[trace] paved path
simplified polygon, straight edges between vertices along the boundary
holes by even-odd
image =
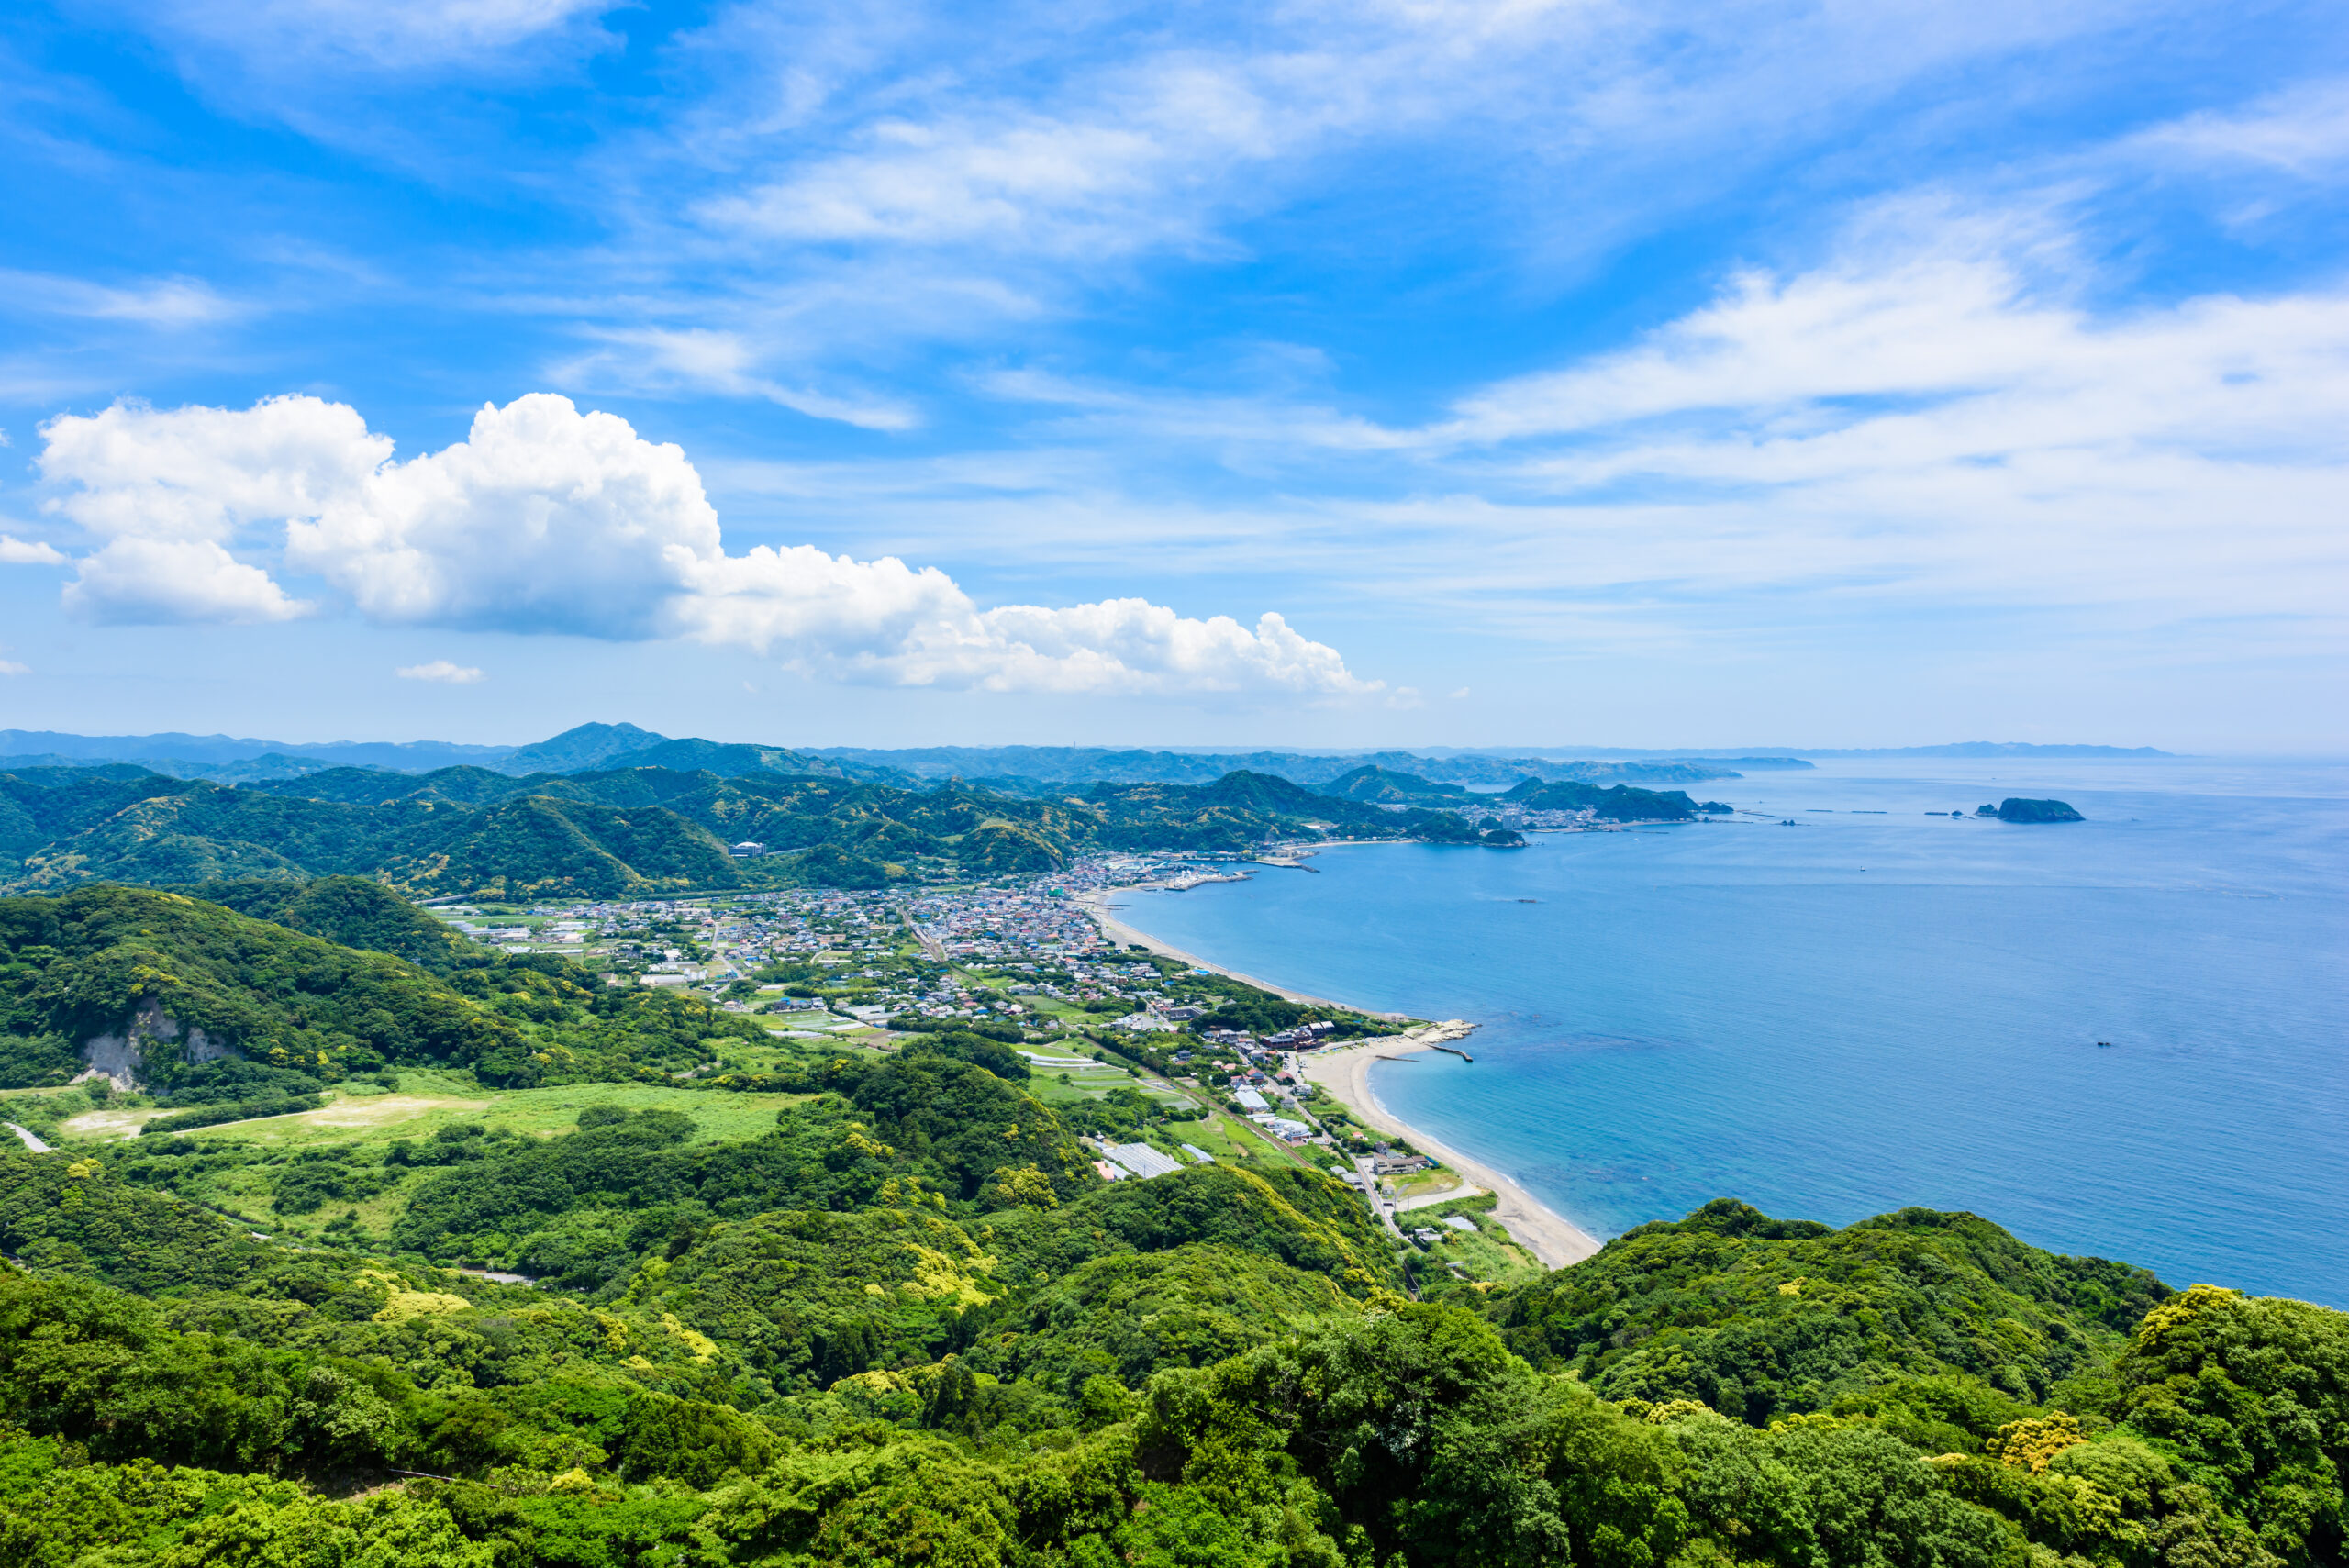
[[[2,1123],[17,1137],[28,1150],[36,1153],[51,1151],[50,1146],[26,1128],[13,1122]]]

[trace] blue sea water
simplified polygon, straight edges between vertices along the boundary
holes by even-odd
[[[1323,851],[1307,872],[1263,869],[1246,882],[1120,896],[1129,922],[1190,952],[1285,985],[1375,1008],[1475,1021],[1474,1064],[1430,1054],[1375,1067],[1373,1089],[1397,1116],[1510,1173],[1558,1210],[1601,1237],[1730,1195],[1779,1216],[1840,1224],[1909,1204],[1977,1212],[2038,1246],[2143,1263],[2174,1284],[2202,1281],[2349,1307],[2349,767],[2318,763],[1932,762],[1823,762],[1814,773],[1755,773],[1694,792],[1798,823],[1715,822],[1626,832],[1536,835],[1524,851],[1370,844]],[[2016,795],[2067,799],[2088,821],[2035,828],[1932,816]]]

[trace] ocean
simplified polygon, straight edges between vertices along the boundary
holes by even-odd
[[[1841,1224],[1908,1205],[1973,1211],[2041,1247],[2132,1261],[2176,1285],[2201,1281],[2349,1308],[2349,766],[2193,761],[1994,762],[1867,759],[1692,786],[1690,793],[1772,816],[1612,833],[1536,834],[1522,851],[1372,844],[1326,849],[1303,871],[1258,868],[1249,881],[1119,895],[1129,923],[1201,957],[1286,986],[1375,1009],[1474,1021],[1473,1063],[1426,1053],[1374,1069],[1373,1089],[1394,1114],[1509,1173],[1554,1208],[1600,1238],[1729,1195],[1774,1215]],[[2067,799],[2088,821],[2035,828],[1939,816],[2013,795]]]

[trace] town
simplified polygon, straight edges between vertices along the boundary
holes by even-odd
[[[727,1012],[754,1016],[779,1042],[827,1041],[886,1053],[902,1035],[952,1029],[979,1030],[1009,1042],[1031,1066],[1039,1094],[1101,1126],[1085,1138],[1105,1179],[1149,1179],[1215,1158],[1280,1159],[1345,1181],[1398,1240],[1407,1209],[1455,1195],[1460,1184],[1431,1158],[1361,1125],[1307,1082],[1304,1057],[1335,1043],[1389,1036],[1416,1021],[1288,1001],[1209,969],[1110,940],[1085,899],[1123,889],[1194,885],[1206,878],[1241,874],[1174,857],[1099,856],[1054,872],[956,886],[874,890],[796,889],[662,899],[509,906],[444,903],[433,911],[466,938],[511,954],[556,953],[602,975],[606,984],[686,988]],[[1453,1214],[1442,1220],[1454,1232],[1476,1234],[1475,1219]],[[1104,1096],[1113,1096],[1118,1116],[1081,1114]],[[1408,1233],[1424,1250],[1441,1239],[1431,1226]]]

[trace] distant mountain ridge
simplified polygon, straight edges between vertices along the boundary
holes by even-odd
[[[860,887],[1058,869],[1085,850],[1251,854],[1263,843],[1337,836],[1506,848],[1520,836],[1450,810],[1352,802],[1320,795],[1280,776],[1235,771],[1208,785],[1095,783],[1082,791],[1021,798],[948,780],[906,788],[870,780],[756,769],[732,776],[647,766],[513,776],[471,765],[419,775],[351,767],[235,788],[111,765],[97,768],[0,770],[0,893],[57,892],[96,880],[169,886],[348,876],[372,879],[411,897],[641,897],[679,892],[812,884]],[[1432,792],[1475,815],[1475,797]],[[1429,785],[1403,777],[1398,790],[1427,795]]]
[[[740,777],[759,773],[863,779],[909,788],[957,777],[1010,795],[1039,795],[1097,782],[1209,784],[1235,772],[1276,775],[1318,790],[1364,768],[1413,776],[1425,785],[1500,790],[1524,780],[1650,786],[1696,784],[1755,772],[1809,769],[1811,758],[1919,757],[1963,759],[2160,758],[2174,755],[2153,748],[1978,741],[1907,748],[1650,750],[1534,747],[1518,752],[1450,748],[1364,751],[1232,751],[1093,747],[798,748],[668,736],[628,723],[590,722],[523,746],[433,741],[300,743],[185,732],[95,737],[39,730],[0,729],[0,766],[15,770],[126,763],[168,776],[238,785],[295,779],[330,769],[362,768],[415,775],[471,767],[513,777],[649,767]]]
[[[1243,753],[1108,748],[1008,746],[994,748],[945,747],[892,750],[812,747],[805,753],[854,770],[885,768],[918,778],[961,777],[985,780],[998,787],[1062,785],[1088,782],[1207,784],[1236,771],[1274,774],[1319,789],[1364,767],[1413,775],[1426,784],[1508,788],[1525,777],[1599,784],[1686,784],[1737,776],[1734,772],[1696,762],[1599,762],[1464,752],[1436,756],[1400,751],[1316,753],[1261,751]],[[1779,765],[1808,766],[1789,758]]]
[[[515,747],[434,741],[301,743],[176,732],[135,736],[80,736],[62,732],[0,729],[0,760],[14,767],[35,765],[31,758],[72,759],[62,765],[87,765],[90,762],[177,762],[217,765],[247,762],[271,754],[323,766],[372,766],[415,773],[504,758],[519,750]]]
[[[2125,748],[2099,745],[1973,741],[1930,746],[1894,748],[1810,750],[1808,756],[1832,758],[1888,757],[1922,757],[1983,759],[2026,757],[2040,759],[2138,758],[2169,758],[2177,755],[2150,747]]]

